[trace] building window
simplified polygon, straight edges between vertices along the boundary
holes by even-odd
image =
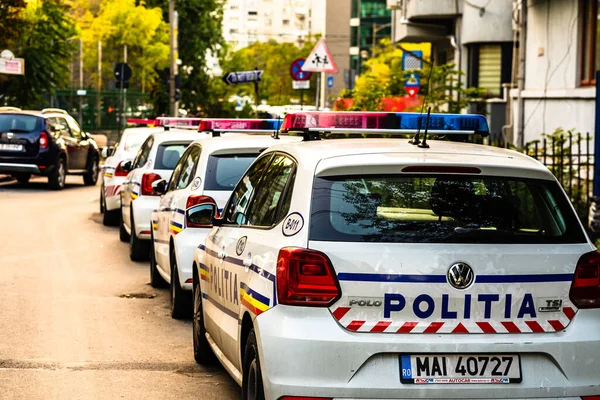
[[[470,87],[478,87],[486,90],[487,97],[497,97],[502,95],[502,83],[510,83],[511,79],[512,59],[512,43],[479,44],[473,45],[469,48],[469,58],[468,83]]]
[[[580,0],[581,26],[581,56],[580,81],[582,86],[595,85],[595,74],[596,70],[600,69],[600,45],[599,34],[597,30],[598,8],[598,0]]]

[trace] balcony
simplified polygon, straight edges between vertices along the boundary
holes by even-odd
[[[462,14],[463,1],[449,0],[403,0],[407,3],[405,7],[406,15],[407,19],[412,20],[440,19],[445,18],[452,18],[457,16],[457,14]]]

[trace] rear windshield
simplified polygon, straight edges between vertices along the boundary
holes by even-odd
[[[423,243],[580,243],[587,241],[567,199],[556,182],[550,181],[495,177],[467,176],[409,176],[390,175],[384,176],[340,177],[315,178],[312,196],[312,206],[310,228],[310,239],[320,241]]]
[[[259,154],[218,155],[212,155],[209,157],[204,187],[205,190],[215,190],[232,191],[239,180]]]
[[[124,145],[124,150],[128,152],[137,152],[149,135],[150,134],[141,134],[137,133],[139,134],[130,134],[126,137]]]
[[[155,164],[154,168],[157,169],[169,170],[173,170],[176,166],[181,156],[186,149],[190,143],[179,143],[177,144],[162,144],[158,146]]]
[[[0,132],[26,133],[35,131],[40,130],[41,126],[41,118],[35,116],[29,115],[10,114],[0,113]]]

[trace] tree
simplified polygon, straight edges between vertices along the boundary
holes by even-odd
[[[0,48],[4,49],[5,48],[10,47],[10,43],[14,40],[17,29],[21,19],[21,15],[26,5],[25,0],[2,0],[0,3],[0,31],[2,34],[0,37]]]
[[[158,75],[157,70],[167,67],[169,60],[168,26],[163,19],[161,8],[147,8],[142,4],[136,5],[135,0],[104,0],[100,3],[98,14],[94,17],[92,10],[80,11],[79,22],[82,29],[81,35],[84,43],[84,65],[91,79],[87,84],[94,87],[97,79],[98,42],[102,41],[102,75],[106,81],[114,81],[113,74],[113,64],[123,61],[123,49],[126,44],[128,53],[128,63],[134,71],[130,83],[132,88],[144,91],[148,88],[152,89],[157,86]]]
[[[57,88],[64,85],[68,80],[68,65],[71,57],[72,47],[70,40],[76,33],[74,23],[68,13],[68,7],[61,0],[29,0],[20,20],[14,27],[16,34],[12,40],[12,46],[16,57],[25,58],[25,76],[0,75],[0,83],[3,89],[0,93],[0,102],[27,108],[40,108],[48,105],[47,97]]]
[[[179,57],[182,63],[179,67],[181,100],[180,107],[186,109],[195,115],[207,115],[206,109],[219,109],[220,99],[218,88],[206,68],[206,57],[208,49],[214,54],[218,54],[223,44],[221,29],[223,1],[218,0],[180,0],[175,3],[178,14],[178,39]],[[169,70],[167,65],[160,73],[160,84],[152,91],[157,115],[168,113],[169,99]],[[163,18],[168,22],[168,0],[146,0],[147,6],[160,7],[163,11]]]

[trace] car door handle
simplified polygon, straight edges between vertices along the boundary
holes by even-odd
[[[226,253],[223,251],[219,253],[219,257],[222,259],[225,259],[226,257]]]
[[[248,268],[251,267],[252,263],[252,259],[249,257],[243,260],[243,265]]]

